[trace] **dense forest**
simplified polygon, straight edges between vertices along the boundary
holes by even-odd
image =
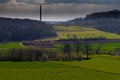
[[[12,41],[16,41],[31,40],[41,38],[56,36],[56,34],[52,26],[47,24],[46,23],[34,20],[24,19],[16,19],[4,18],[0,18],[0,42]]]
[[[72,25],[82,26],[89,27],[93,27],[100,30],[114,33],[120,34],[120,10],[111,10],[113,11],[102,12],[98,12],[90,14],[89,14],[84,18],[78,18],[64,22],[65,23],[62,22],[57,24],[59,25],[63,25],[67,26]]]

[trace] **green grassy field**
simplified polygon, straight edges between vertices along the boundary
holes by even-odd
[[[0,49],[4,49],[15,48],[20,48],[25,47],[21,45],[21,42],[9,42],[7,43],[0,43]]]
[[[120,43],[91,44],[92,45],[93,49],[96,49],[98,46],[101,46],[101,49],[102,51],[114,51],[115,50],[115,48],[120,48]],[[57,48],[60,51],[61,49],[64,45],[63,44],[55,44],[56,47],[57,47]],[[73,45],[72,45],[73,46]],[[73,48],[74,48],[74,47]]]
[[[6,53],[7,52],[8,54],[9,50],[9,49],[14,48],[24,48],[26,47],[22,45],[21,42],[10,42],[6,43],[0,43],[0,52],[2,52]]]
[[[120,39],[120,35],[113,33],[111,33],[100,31],[96,29],[92,28],[88,28],[77,26],[67,26],[69,27],[63,26],[54,26],[54,27],[57,32],[57,33],[60,37],[60,39],[65,39],[69,37],[67,37],[69,34],[72,39],[73,37],[73,35],[77,35],[78,38],[94,37],[96,37],[103,36],[107,38],[114,39],[115,38],[116,39]]]
[[[0,80],[119,80],[120,78],[120,61],[115,58],[117,57],[106,56],[102,56],[98,55],[100,56],[93,56],[95,57],[90,60],[86,61],[85,60],[81,61],[67,62],[58,62],[54,61],[44,62],[0,62]]]
[[[101,49],[103,50],[110,51],[114,50],[116,48],[120,48],[120,43],[107,43],[103,44],[102,45],[100,44],[92,44],[94,48],[95,48],[100,45],[101,45]]]

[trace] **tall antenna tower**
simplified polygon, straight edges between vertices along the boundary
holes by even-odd
[[[42,6],[40,4],[40,21],[42,21]]]

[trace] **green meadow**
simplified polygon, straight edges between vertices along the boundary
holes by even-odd
[[[120,43],[107,43],[103,44],[102,45],[100,44],[92,44],[92,45],[95,49],[97,46],[101,46],[101,49],[104,50],[108,51],[112,51],[116,48],[120,48]]]
[[[0,43],[0,49],[4,49],[15,48],[20,48],[25,47],[20,43],[22,42],[9,42],[7,43]]]
[[[77,26],[54,26],[54,27],[57,32],[57,33],[60,37],[57,39],[67,39],[69,34],[70,39],[71,37],[72,39],[74,35],[76,35],[78,39],[79,38],[87,38],[96,37],[103,36],[110,39],[120,39],[120,35],[113,33],[104,32],[93,28],[88,28]]]
[[[116,47],[117,48],[120,48],[120,43],[105,43],[103,44],[91,44],[92,48],[95,49],[100,46],[102,51],[114,51]],[[63,47],[65,45],[61,44],[56,44],[54,45],[58,48],[56,49],[60,51]],[[71,44],[72,48],[74,48],[73,44],[72,46]]]
[[[106,56],[100,55],[96,55],[98,56],[92,56],[95,57],[90,60],[77,61],[69,62],[64,62],[60,61],[56,62],[57,61],[40,62],[0,62],[0,80],[119,80],[120,78],[120,62],[117,57],[110,56],[104,55]]]
[[[7,52],[8,54],[9,50],[9,49],[14,48],[24,48],[26,47],[22,45],[21,42],[8,42],[6,43],[0,43],[0,50],[1,54],[2,52],[6,53]]]

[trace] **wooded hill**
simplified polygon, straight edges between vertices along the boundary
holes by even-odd
[[[114,10],[110,11],[102,12],[98,12],[90,14],[88,14],[85,18],[81,19],[83,18],[78,18],[71,20],[68,21],[63,23],[59,23],[59,25],[73,25],[82,26],[89,27],[93,27],[100,30],[114,33],[120,34],[120,10]]]
[[[34,20],[24,19],[18,19],[4,18],[0,18],[0,42],[9,41],[16,41],[31,40],[41,38],[56,36],[56,34],[52,26],[47,24],[46,23]]]

